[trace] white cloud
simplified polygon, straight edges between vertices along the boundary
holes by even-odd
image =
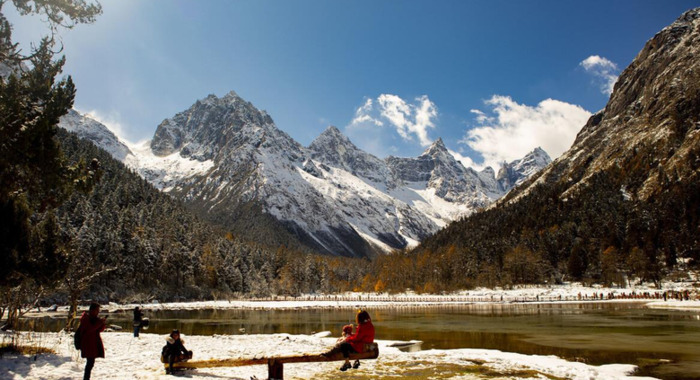
[[[552,99],[544,100],[534,107],[517,103],[507,96],[494,95],[491,99],[485,101],[486,106],[492,108],[487,112],[480,111],[474,112],[478,126],[466,132],[465,138],[459,142],[465,144],[475,151],[483,156],[484,160],[482,164],[470,166],[477,168],[492,167],[496,170],[503,161],[510,161],[521,158],[537,147],[542,147],[553,159],[559,156],[571,146],[577,134],[592,114],[579,106]],[[463,164],[469,162],[462,159]]]
[[[481,124],[485,123],[486,122],[492,122],[492,118],[489,118],[485,113],[480,110],[475,109],[471,109],[470,112],[476,115],[476,121]]]
[[[370,115],[373,109],[373,102],[371,98],[367,98],[364,104],[355,111],[355,116],[351,122],[351,125],[359,125],[365,123],[371,123],[377,126],[383,126],[382,122],[374,118]]]
[[[618,77],[618,68],[616,64],[604,57],[601,57],[597,55],[592,55],[580,62],[580,66],[582,66],[586,72],[594,76],[600,83],[602,93],[609,95],[612,93],[614,85]]]
[[[364,124],[372,124],[379,127],[387,125],[392,127],[403,140],[410,141],[416,138],[421,146],[428,146],[433,142],[428,136],[428,130],[435,127],[434,120],[437,116],[437,107],[426,95],[416,98],[414,103],[408,103],[397,95],[387,94],[381,94],[376,100],[376,105],[372,98],[366,99],[365,103],[357,109],[354,117],[348,128],[359,128]]]

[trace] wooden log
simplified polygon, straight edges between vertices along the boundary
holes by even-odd
[[[268,364],[268,358],[251,358],[247,359],[236,358],[234,359],[216,359],[193,361],[187,361],[177,362],[173,364],[173,368],[187,368],[191,369],[198,368],[231,367]],[[164,363],[165,368],[168,368],[169,364],[168,363]]]
[[[309,354],[275,357],[247,358],[221,359],[214,359],[206,360],[177,362],[173,364],[173,368],[188,368],[192,369],[197,368],[232,367],[238,366],[259,365],[268,364],[268,369],[272,361],[277,364],[281,365],[287,363],[297,363],[320,362],[338,361],[345,360],[340,352],[330,356],[326,356],[319,354]],[[367,344],[367,350],[361,353],[351,353],[349,359],[356,360],[362,359],[367,360],[377,358],[379,354],[377,343]],[[168,363],[164,363],[165,368],[168,368]]]
[[[297,363],[320,362],[340,361],[344,360],[341,352],[330,356],[314,354],[313,355],[309,354],[298,356],[277,357],[275,360],[281,363]],[[378,348],[375,344],[374,349],[359,353],[351,353],[349,358],[350,360],[369,359],[376,359],[379,354]]]
[[[268,380],[283,380],[283,363],[280,362],[275,359],[269,359],[268,364]]]

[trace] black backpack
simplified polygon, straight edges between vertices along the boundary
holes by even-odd
[[[81,348],[81,346],[82,330],[80,325],[76,331],[75,330],[74,337],[74,345],[75,349],[80,350]]]
[[[169,351],[170,351],[167,344],[163,346],[161,353],[161,362],[164,363],[168,363],[168,359]]]

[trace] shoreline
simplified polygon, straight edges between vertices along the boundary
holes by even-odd
[[[700,300],[680,301],[667,301],[651,299],[621,299],[599,300],[537,301],[501,302],[466,302],[444,301],[407,302],[403,303],[391,301],[386,302],[374,301],[359,302],[347,301],[328,302],[324,301],[201,301],[148,304],[119,304],[111,303],[103,306],[103,311],[108,314],[130,312],[137,306],[155,310],[169,311],[174,310],[240,310],[273,311],[306,310],[312,309],[325,310],[338,310],[371,309],[375,310],[390,309],[444,308],[482,307],[495,308],[511,308],[535,306],[621,304],[642,304],[646,307],[653,309],[688,311],[700,311]],[[63,318],[67,316],[68,306],[61,306],[55,311],[39,311],[33,310],[26,313],[22,318]],[[88,309],[82,307],[78,309],[78,314]]]
[[[610,303],[645,303],[649,308],[691,310],[700,310],[700,294],[695,282],[672,283],[666,282],[659,288],[637,285],[624,288],[610,288],[599,286],[588,287],[577,283],[547,286],[523,286],[510,289],[490,288],[480,288],[443,295],[406,293],[393,294],[348,292],[340,294],[308,294],[295,297],[289,296],[274,296],[262,298],[247,298],[199,301],[152,302],[107,303],[103,305],[103,310],[111,312],[121,312],[130,310],[137,306],[146,307],[152,310],[234,309],[257,310],[277,310],[314,309],[399,308],[484,306],[505,307],[528,305],[556,305]],[[27,312],[26,317],[54,316],[67,314],[68,306],[63,305],[51,312],[34,309]],[[687,294],[690,300],[671,299],[670,295]],[[79,311],[85,310],[87,305],[79,305]],[[668,298],[664,300],[663,295],[666,291]]]

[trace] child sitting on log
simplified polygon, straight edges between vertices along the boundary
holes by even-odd
[[[348,336],[352,335],[353,330],[353,326],[354,325],[351,324],[343,326],[341,336],[336,342],[336,346],[338,346],[345,341]]]
[[[193,352],[186,349],[184,345],[184,340],[180,336],[179,330],[174,329],[166,339],[166,344],[162,350],[161,362],[170,364],[166,370],[166,374],[173,374],[173,363],[185,361],[192,358]]]

